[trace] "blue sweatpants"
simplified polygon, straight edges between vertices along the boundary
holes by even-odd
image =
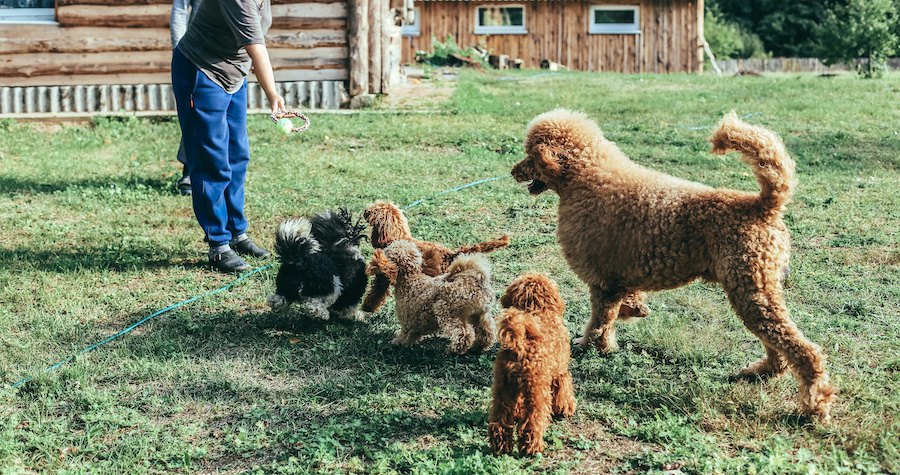
[[[211,80],[176,48],[173,52],[172,73],[173,88],[191,180],[193,206],[196,217],[211,247],[217,247],[226,244],[247,230],[248,224],[244,212],[244,182],[250,157],[246,123],[247,100],[246,81],[236,93],[230,95],[220,86]]]

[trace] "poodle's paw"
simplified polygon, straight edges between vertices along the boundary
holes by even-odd
[[[582,348],[586,348],[591,344],[591,340],[587,336],[583,336],[574,339],[573,342],[574,345]]]
[[[302,305],[303,313],[309,317],[315,319],[326,321],[330,320],[330,314],[328,310],[321,301],[315,301],[305,302]]]
[[[787,363],[782,359],[774,361],[766,356],[760,360],[739,371],[728,379],[734,381],[744,380],[755,381],[764,380],[773,377],[779,376],[787,370]]]
[[[408,335],[403,332],[397,332],[391,342],[392,345],[405,347],[409,346],[409,339]]]
[[[802,405],[805,413],[814,418],[822,424],[829,424],[831,420],[831,408],[836,398],[837,390],[834,386],[830,384],[827,375],[810,385],[805,387],[801,386],[801,391]]]
[[[363,312],[357,307],[350,307],[348,308],[342,309],[335,312],[337,318],[344,320],[360,322],[365,322],[367,314]]]
[[[492,453],[497,454],[508,454],[512,453],[514,447],[513,432],[513,427],[505,427],[495,422],[491,422],[488,427],[489,441]]]
[[[595,342],[595,346],[600,353],[606,355],[616,352],[619,348],[617,342],[615,328],[616,327],[612,326],[611,327],[602,329],[599,333],[599,335]]]
[[[576,401],[572,398],[567,398],[555,402],[554,405],[553,412],[554,416],[558,416],[568,418],[574,415],[576,408]]]
[[[530,456],[543,452],[544,448],[544,443],[542,435],[537,434],[534,432],[527,430],[520,433],[518,441],[519,450],[520,454]]]
[[[290,305],[286,298],[280,295],[273,294],[266,297],[266,302],[273,311],[279,313],[283,313],[288,309]]]

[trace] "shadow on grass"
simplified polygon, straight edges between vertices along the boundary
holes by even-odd
[[[5,194],[25,193],[38,194],[48,194],[66,191],[72,189],[107,189],[111,188],[132,189],[147,189],[156,191],[162,194],[177,194],[174,184],[174,180],[167,180],[160,178],[152,178],[140,176],[119,176],[97,177],[69,181],[57,180],[34,180],[17,177],[3,176],[0,179],[0,193]]]
[[[58,272],[62,273],[99,270],[124,271],[155,269],[176,266],[192,268],[205,266],[203,259],[179,258],[174,259],[163,251],[156,249],[118,249],[113,247],[104,249],[70,249],[57,251],[37,250],[21,248],[11,249],[0,248],[0,270],[14,270],[31,269],[47,272]]]

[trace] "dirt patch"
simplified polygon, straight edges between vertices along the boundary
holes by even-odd
[[[458,75],[454,70],[436,69],[427,73],[420,68],[408,68],[405,82],[394,87],[389,94],[382,96],[378,103],[378,109],[402,109],[425,110],[438,108],[450,100],[456,87]]]

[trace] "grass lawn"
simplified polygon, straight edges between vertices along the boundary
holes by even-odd
[[[607,473],[867,473],[900,472],[900,107],[900,76],[877,80],[796,76],[728,78],[525,72],[463,75],[452,99],[435,114],[315,114],[308,133],[286,137],[263,115],[250,118],[252,159],[247,188],[251,233],[270,246],[276,224],[285,217],[344,205],[358,212],[379,197],[403,204],[476,179],[505,175],[521,155],[524,126],[534,115],[560,105],[585,110],[636,161],[694,181],[756,191],[752,172],[734,156],[711,157],[705,138],[721,115],[731,109],[781,133],[798,164],[799,188],[786,217],[795,243],[787,297],[794,321],[827,353],[833,382],[841,389],[832,426],[822,427],[797,416],[796,383],[790,376],[763,383],[728,383],[727,376],[762,355],[761,345],[742,327],[719,288],[699,283],[651,296],[652,317],[619,328],[620,352],[605,358],[592,351],[576,353],[572,365],[579,407],[575,417],[551,426],[546,454],[536,458],[493,457],[487,452],[486,421],[494,350],[479,356],[447,357],[439,339],[409,350],[387,344],[397,327],[391,303],[366,324],[317,323],[269,314],[263,299],[274,287],[274,269],[263,271],[227,291],[161,316],[129,335],[14,390],[8,385],[170,304],[230,282],[200,265],[206,252],[188,200],[174,193],[178,128],[174,120],[97,119],[90,125],[55,127],[5,121],[0,130],[0,473],[42,472],[479,473],[543,472]],[[567,268],[555,240],[556,198],[551,192],[535,198],[509,178],[429,200],[407,212],[416,236],[455,245],[511,233],[513,245],[491,255],[497,294],[519,273],[531,269],[549,272],[559,283],[568,304],[566,321],[575,336],[590,312],[586,288]]]

